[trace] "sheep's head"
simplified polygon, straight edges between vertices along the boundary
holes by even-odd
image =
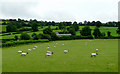
[[[53,55],[53,52],[52,53]]]
[[[95,54],[98,55],[98,53]]]
[[[28,55],[28,52],[27,53]]]

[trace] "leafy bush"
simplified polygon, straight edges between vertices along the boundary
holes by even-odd
[[[30,36],[26,33],[21,33],[21,37],[20,35],[21,40],[29,40],[30,38]]]
[[[86,26],[83,28],[82,29],[80,32],[82,36],[87,36],[91,35],[91,30],[89,26]]]
[[[18,40],[18,36],[16,34],[14,38],[16,39],[14,40]]]
[[[18,45],[23,44],[33,43],[44,42],[49,42],[49,40],[47,39],[42,39],[40,40],[25,40],[15,41],[11,41],[4,43],[2,43],[2,47],[6,47]]]

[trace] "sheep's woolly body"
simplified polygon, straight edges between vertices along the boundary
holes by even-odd
[[[46,48],[49,49],[49,47]]]
[[[94,56],[97,54],[95,53],[90,54],[93,56]]]
[[[28,49],[28,51],[31,51],[31,49]]]
[[[68,50],[64,50],[64,53],[68,53]]]
[[[98,51],[98,49],[95,50]]]
[[[33,46],[36,48],[37,48],[37,46]]]
[[[53,47],[56,48],[56,46]]]
[[[32,49],[35,50],[35,48]]]
[[[18,51],[18,53],[22,53],[24,51]]]
[[[21,53],[21,57],[22,56],[24,55],[25,57],[27,53]]]

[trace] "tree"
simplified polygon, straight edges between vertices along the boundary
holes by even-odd
[[[75,30],[76,31],[80,30],[79,29],[79,24],[78,26],[77,22],[74,22],[72,26]]]
[[[44,34],[49,34],[49,36],[52,32],[52,29],[50,28],[45,28],[43,31]]]
[[[80,32],[81,35],[84,36],[90,36],[91,34],[91,30],[89,26],[86,26],[83,28],[82,29]]]
[[[6,27],[6,31],[9,32],[16,32],[17,31],[17,27],[16,26],[11,24],[12,23],[8,23],[8,25]]]
[[[18,40],[18,36],[16,34],[14,38],[16,39],[14,40]]]
[[[26,33],[21,33],[20,39],[21,38],[23,40],[29,40],[30,38],[30,36]]]
[[[68,31],[70,33],[73,35],[76,35],[75,29],[73,28],[69,28]]]
[[[31,25],[32,29],[34,32],[37,31],[38,31],[38,27],[37,20],[30,20],[29,25]]]
[[[64,29],[64,25],[63,22],[60,22],[59,24],[59,28],[60,30]]]
[[[111,35],[111,32],[109,30],[107,33],[108,37],[112,36]]]
[[[101,35],[101,33],[98,27],[97,26],[94,30],[93,34],[95,37],[96,38],[100,37]]]
[[[37,35],[36,33],[33,33],[32,36],[33,37]]]
[[[99,27],[103,24],[99,21],[96,22],[96,27]]]
[[[117,25],[118,25],[117,33],[120,35],[120,22],[119,21]]]
[[[57,35],[53,32],[52,31],[51,35],[50,35],[52,40],[57,40],[58,39]]]

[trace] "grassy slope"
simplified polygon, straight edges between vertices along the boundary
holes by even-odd
[[[117,27],[100,27],[100,31],[103,32],[105,32],[106,33],[106,37],[107,35],[107,31],[110,31],[112,36],[118,36],[117,32],[116,34]],[[4,40],[5,39],[9,39],[12,38],[10,39],[14,38],[15,35],[21,36],[19,35],[21,34],[14,34],[14,35],[10,35],[2,36]],[[45,27],[42,29],[41,30],[39,26],[39,31],[34,33],[37,33],[35,34],[43,33],[42,30],[46,28],[47,28],[47,26]],[[60,32],[62,30],[53,30],[53,32]],[[31,35],[35,32],[32,32],[28,31],[28,34]],[[76,35],[80,35],[80,31],[78,31],[77,30]],[[96,27],[94,26],[90,26],[91,29],[93,29]],[[80,26],[80,29],[78,30],[80,30],[85,26]],[[57,26],[52,26],[52,28],[55,28]],[[93,30],[92,31],[93,34]],[[4,28],[4,30],[5,30],[5,29]]]
[[[4,48],[2,49],[3,57],[3,64],[2,62],[3,68],[3,72],[117,72],[118,68],[118,40],[107,40],[101,39],[99,40],[73,40],[63,41],[50,42],[50,50],[53,51],[54,51],[54,55],[50,56],[45,58],[45,54],[48,43],[40,43],[25,45],[15,46],[17,47]],[[17,53],[18,50],[22,50],[26,52],[27,52],[27,49],[30,48],[32,49],[34,45],[37,45],[38,47],[35,51],[31,51],[27,56],[19,56],[21,55]],[[98,55],[96,58],[92,57],[91,59],[90,55],[93,51],[94,53],[96,48],[100,49],[99,50]],[[69,49],[70,52],[68,54],[64,54],[63,51],[65,49]],[[58,45],[57,43],[56,48],[53,48],[56,42],[58,42]],[[66,45],[62,46],[63,42]],[[43,46],[40,46],[41,45]]]

